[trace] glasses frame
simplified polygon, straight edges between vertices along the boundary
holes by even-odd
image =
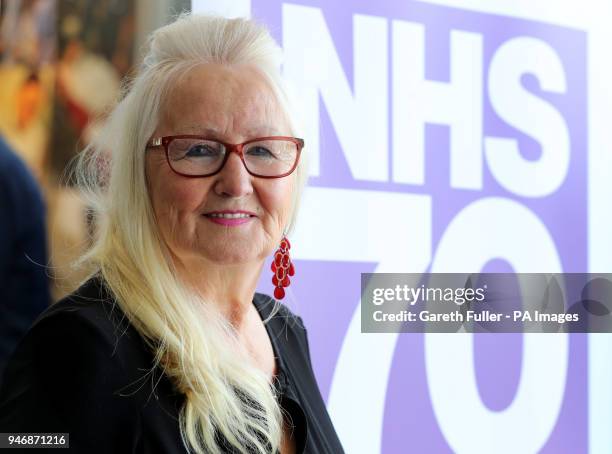
[[[152,138],[146,145],[146,149],[163,146],[165,153],[167,162],[171,170],[175,173],[182,176],[190,178],[199,178],[212,176],[220,172],[225,165],[231,153],[234,152],[239,156],[245,168],[250,175],[260,178],[269,178],[267,179],[281,178],[290,175],[297,168],[304,143],[304,139],[287,136],[269,136],[256,138],[237,144],[228,143],[217,139],[201,135],[171,135]],[[191,175],[182,173],[176,170],[172,165],[169,158],[169,144],[175,139],[198,139],[218,142],[224,146],[226,150],[224,158],[220,166],[215,172],[199,175]],[[251,171],[248,167],[244,159],[243,148],[250,143],[258,142],[263,140],[276,140],[291,141],[296,145],[297,151],[296,159],[291,169],[281,175],[273,176],[260,175]]]

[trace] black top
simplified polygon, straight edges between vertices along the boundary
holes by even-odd
[[[37,320],[20,344],[7,366],[4,383],[0,389],[0,432],[16,432],[69,433],[70,450],[81,453],[186,453],[179,431],[178,414],[184,400],[159,367],[147,375],[153,363],[153,354],[98,278],[92,278],[73,294],[48,308]],[[278,380],[275,384],[282,392],[281,405],[291,416],[298,453],[338,454],[344,452],[333,427],[312,370],[306,330],[300,318],[283,305],[265,326],[271,341],[277,361]],[[253,301],[263,321],[271,312],[275,302],[268,296],[256,293]]]
[[[22,160],[9,148],[5,141],[0,138],[0,315],[0,381],[5,364],[21,339],[34,321],[49,305],[51,301],[46,271],[47,259],[45,219],[45,209],[42,196],[37,183]]]

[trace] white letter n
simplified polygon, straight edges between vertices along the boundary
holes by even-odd
[[[392,25],[393,43],[392,57],[393,61],[392,79],[393,97],[393,181],[403,183],[421,185],[425,183],[425,123],[450,125],[450,186],[454,188],[477,189],[482,188],[482,146],[483,110],[482,37],[477,34],[453,30],[450,35],[450,83],[425,80],[425,31],[423,25],[404,21],[395,20]],[[426,58],[438,58],[434,54]]]

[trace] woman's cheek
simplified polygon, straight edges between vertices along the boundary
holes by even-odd
[[[172,206],[180,211],[185,211],[196,210],[201,205],[203,200],[202,195],[202,190],[195,184],[189,184],[189,182],[177,182],[177,183],[169,185],[166,195],[165,200],[167,204]]]
[[[268,210],[274,213],[275,217],[281,229],[288,221],[291,208],[292,195],[293,185],[291,180],[286,181],[280,179],[275,182],[276,184],[271,186],[266,194],[268,201]]]

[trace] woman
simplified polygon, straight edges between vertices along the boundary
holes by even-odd
[[[0,432],[68,432],[71,450],[90,453],[152,452],[167,453],[192,452],[287,453],[343,453],[312,372],[306,333],[301,320],[281,304],[254,291],[266,257],[278,247],[277,298],[288,283],[289,264],[287,232],[291,231],[306,173],[303,154],[279,75],[279,50],[266,30],[252,22],[192,15],[183,17],[153,33],[148,55],[124,98],[112,113],[99,142],[87,149],[80,159],[80,182],[90,188],[99,231],[88,257],[97,271],[77,292],[52,306],[33,326],[10,363],[0,395]]]

